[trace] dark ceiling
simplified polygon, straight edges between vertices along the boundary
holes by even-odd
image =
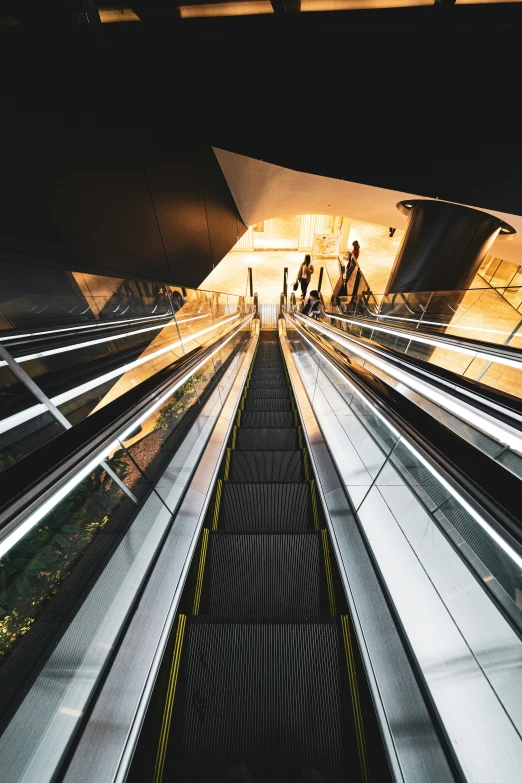
[[[522,214],[522,168],[517,111],[522,23],[522,3],[450,6],[211,19],[155,19],[132,24],[62,26],[45,19],[40,25],[0,27],[0,65],[3,75],[3,158],[32,162],[81,157],[82,161],[142,157],[161,159],[162,151],[200,143],[218,146],[295,169]]]

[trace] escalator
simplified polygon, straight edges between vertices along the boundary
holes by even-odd
[[[26,457],[0,478],[1,628],[5,628],[0,667],[0,743],[6,782],[88,783],[335,783],[342,780],[444,783],[466,780],[517,782],[522,764],[518,688],[522,675],[522,535],[517,515],[519,478],[454,428],[443,424],[397,388],[335,347],[320,323],[285,313],[276,330],[262,330],[253,311],[214,332],[211,344],[192,349]]]
[[[163,709],[154,774],[146,772],[152,734],[146,730],[131,779],[186,782],[235,781],[334,783],[346,780],[363,781],[370,780],[363,711],[371,711],[360,670],[356,672],[350,622],[337,587],[337,580],[309,466],[300,423],[275,330],[262,332],[258,349],[250,371],[202,535],[199,554],[184,600],[186,614],[179,614],[165,694],[165,679],[157,697]],[[375,781],[390,779],[381,747],[372,751]],[[372,724],[368,729],[376,747],[380,742]]]

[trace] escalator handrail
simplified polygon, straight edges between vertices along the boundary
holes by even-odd
[[[314,332],[305,328],[297,319],[286,315],[291,324],[301,334],[377,408],[380,414],[414,446],[454,488],[494,529],[518,554],[522,557],[522,526],[520,522],[520,479],[487,455],[440,422],[399,392],[318,337]]]
[[[45,444],[0,474],[0,541],[10,534],[25,518],[62,487],[65,483],[132,425],[154,402],[171,388],[188,380],[198,366],[204,363],[227,342],[250,322],[254,316],[252,312],[210,345],[198,347],[140,383],[60,435]]]
[[[40,334],[33,333],[29,337],[22,339],[13,335],[5,338],[0,343],[18,361],[26,361],[28,357],[26,353],[30,354],[56,350],[62,352],[68,347],[70,351],[75,348],[80,349],[99,342],[108,342],[112,339],[118,340],[124,337],[132,337],[147,332],[158,331],[169,326],[181,326],[188,321],[212,316],[208,313],[186,319],[176,319],[175,314],[171,313],[156,320],[149,318],[141,320],[131,324],[120,324],[116,322],[107,322],[99,326],[92,325],[80,332],[59,330],[54,333],[44,332]],[[213,324],[219,326],[221,321],[229,317],[229,313],[213,320]]]
[[[469,378],[420,358],[410,355],[388,346],[384,346],[370,338],[358,336],[344,331],[325,322],[321,322],[321,326],[327,330],[361,346],[367,351],[383,358],[403,370],[407,367],[407,372],[426,381],[427,376],[431,384],[443,391],[447,391],[449,386],[453,395],[457,396],[461,400],[468,403],[472,401],[474,406],[522,432],[522,400],[508,393],[490,386],[475,379]]]
[[[451,345],[481,354],[491,354],[480,357],[488,360],[495,361],[495,357],[510,360],[515,363],[519,363],[522,370],[522,353],[521,349],[510,346],[475,340],[466,337],[440,334],[428,331],[421,331],[400,325],[390,324],[385,320],[386,316],[381,314],[374,319],[346,315],[325,310],[325,317],[341,320],[374,329],[386,327],[388,333],[418,341],[420,336],[424,342],[433,343],[435,347],[442,347]],[[448,324],[441,324],[441,326],[451,326]],[[382,317],[383,320],[375,320]]]

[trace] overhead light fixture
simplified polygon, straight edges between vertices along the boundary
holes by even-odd
[[[179,8],[181,18],[223,17],[228,16],[241,16],[248,15],[269,14],[273,14],[273,7],[270,0],[248,0],[244,2],[232,2],[210,3],[195,5],[180,5]]]
[[[126,22],[132,22],[141,21],[139,17],[131,8],[124,8],[117,6],[118,7],[104,8],[97,9],[99,10],[100,21],[103,23]]]

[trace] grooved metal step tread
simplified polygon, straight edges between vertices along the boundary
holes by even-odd
[[[295,427],[278,429],[274,428],[250,427],[246,427],[240,426],[236,432],[236,448],[251,450],[295,450],[300,447],[297,429]]]
[[[251,383],[249,389],[255,388],[256,389],[265,389],[269,390],[276,389],[283,389],[288,390],[288,385],[285,376],[278,380],[262,378]]]
[[[247,397],[244,401],[244,411],[292,411],[292,402],[289,396],[285,399],[251,398]]]
[[[239,532],[307,531],[313,528],[313,521],[310,488],[308,482],[282,483],[257,483],[224,481],[222,487],[218,524],[218,529]]]
[[[290,428],[296,425],[293,412],[273,412],[269,411],[255,412],[251,412],[243,411],[241,417],[241,427],[262,427],[269,428],[273,427],[284,428]]]
[[[289,391],[286,383],[283,388],[260,388],[256,385],[251,385],[248,389],[246,398],[265,398],[272,399],[276,398],[283,399],[289,397]]]
[[[356,752],[342,724],[341,690],[342,686],[339,634],[335,621],[326,619],[305,622],[240,622],[228,619],[193,618],[188,622],[182,654],[182,669],[176,695],[170,745],[164,779],[185,783],[220,783],[232,767],[242,766],[250,770],[256,783],[296,783],[305,768],[320,771],[326,783],[339,783],[358,779]],[[353,769],[353,778],[346,772]]]
[[[255,375],[253,374],[251,379],[250,386],[254,386],[256,387],[260,384],[271,383],[284,384],[287,389],[288,387],[288,383],[286,377],[283,373],[275,373],[271,372],[269,373],[265,373],[261,372],[261,373]],[[274,388],[273,386],[268,388]]]
[[[280,617],[295,618],[328,615],[329,611],[323,570],[324,558],[320,533],[316,532],[304,533],[245,534],[221,532],[211,532],[206,557],[201,604],[199,614],[212,616],[273,618]]]
[[[271,482],[275,481],[288,482],[303,481],[305,478],[303,456],[301,450],[287,451],[273,451],[267,450],[259,451],[234,449],[231,453],[228,479],[234,481],[261,482]]]

